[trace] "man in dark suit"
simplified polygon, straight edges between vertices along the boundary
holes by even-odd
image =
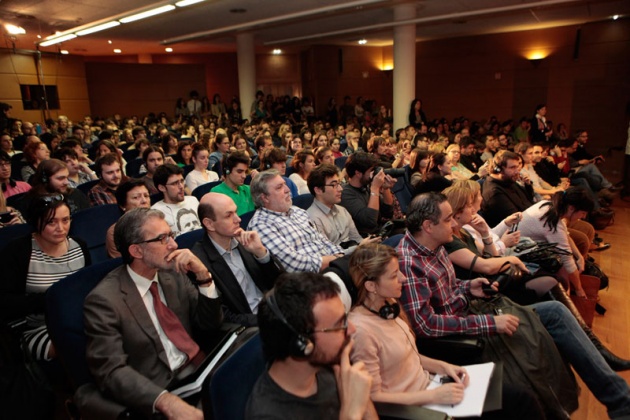
[[[168,418],[203,418],[202,412],[166,390],[167,386],[189,363],[203,355],[191,337],[193,329],[203,331],[217,330],[222,321],[221,306],[210,274],[204,265],[187,249],[178,250],[173,234],[162,213],[156,210],[140,208],[127,212],[116,224],[114,239],[125,265],[114,270],[95,287],[85,300],[84,317],[87,340],[86,354],[90,370],[101,393],[107,398],[149,416],[158,411]],[[90,407],[90,400],[86,400],[85,406]]]
[[[263,245],[257,232],[253,231],[245,231],[241,228],[236,205],[230,197],[220,193],[208,193],[202,197],[198,210],[199,219],[202,223],[207,234],[192,248],[192,252],[201,260],[211,273],[223,303],[226,321],[248,326],[258,325],[256,316],[258,305],[264,293],[272,288],[281,271],[267,249]]]

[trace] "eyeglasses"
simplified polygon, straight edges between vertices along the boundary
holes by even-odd
[[[183,186],[185,185],[185,181],[183,179],[179,179],[181,180],[170,182],[172,183],[167,183],[164,185],[169,186]]]
[[[337,327],[333,327],[321,329],[311,330],[310,334],[321,332],[322,333],[326,333],[340,331],[346,331],[348,328],[348,316],[346,312],[343,317],[341,321],[342,325]]]
[[[139,242],[135,244],[140,244],[157,242],[161,242],[161,244],[165,245],[169,242],[169,238],[174,240],[176,236],[176,232],[171,232],[163,234],[162,234],[152,239],[146,240]]]
[[[340,182],[336,181],[334,181],[329,184],[323,184],[326,186],[331,187],[335,189],[340,187],[343,188],[343,186]]]
[[[55,195],[50,195],[40,196],[39,199],[43,201],[45,204],[45,206],[48,206],[54,203],[64,200],[64,196],[61,194],[53,194]]]

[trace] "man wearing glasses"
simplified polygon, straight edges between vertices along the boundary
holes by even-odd
[[[165,215],[165,219],[175,236],[201,228],[197,214],[197,210],[199,203],[196,197],[185,195],[185,184],[182,169],[176,165],[170,164],[165,164],[158,167],[155,172],[153,179],[155,184],[159,191],[163,193],[164,198],[153,205],[152,209],[160,210]]]
[[[258,320],[265,359],[271,363],[269,369],[262,374],[255,385],[247,405],[245,418],[276,418],[287,417],[303,419],[365,419],[378,418],[369,397],[372,379],[362,362],[351,365],[348,357],[352,346],[351,336],[355,329],[348,321],[344,306],[338,294],[338,288],[330,279],[314,273],[294,273],[281,275],[275,286],[259,304]]]
[[[381,240],[377,237],[365,239],[360,235],[350,214],[344,207],[340,206],[343,186],[340,181],[339,172],[336,166],[329,164],[322,164],[315,168],[308,177],[308,189],[315,198],[312,204],[307,211],[311,220],[315,225],[318,231],[327,237],[331,242],[344,248],[346,254],[351,252],[363,241],[369,242]]]
[[[147,418],[158,412],[169,418],[203,419],[202,412],[166,390],[167,385],[186,367],[204,356],[191,335],[193,330],[207,332],[216,330],[222,323],[221,306],[210,274],[205,266],[187,249],[178,250],[173,233],[160,211],[143,208],[136,208],[125,213],[116,224],[114,239],[125,265],[115,269],[98,284],[85,300],[84,311],[88,364],[99,390],[108,398],[127,408],[140,412]],[[88,386],[77,389],[77,401],[80,409],[94,413],[104,405],[98,391]]]

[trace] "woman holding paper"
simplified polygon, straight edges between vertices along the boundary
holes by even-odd
[[[470,381],[465,368],[421,355],[418,351],[413,333],[407,322],[407,317],[397,302],[405,279],[399,270],[398,255],[393,248],[379,244],[367,244],[357,247],[350,260],[350,274],[358,292],[357,302],[347,318],[356,326],[351,357],[353,363],[362,361],[372,377],[371,397],[372,401],[410,405],[425,405],[429,404],[452,405],[460,403],[464,397],[464,391]],[[542,410],[535,399],[527,392],[503,386],[503,410],[483,414],[483,418],[502,418],[521,419],[544,418]],[[440,376],[449,377],[454,381],[437,386],[430,386],[432,382],[440,383]]]

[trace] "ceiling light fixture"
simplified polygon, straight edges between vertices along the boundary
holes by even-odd
[[[4,24],[5,28],[10,35],[19,35],[24,34],[26,33],[25,29],[19,26],[14,25],[10,24]]]
[[[112,21],[76,32],[76,35],[80,36],[84,36],[90,34],[104,30],[114,27],[119,26],[121,23],[117,21]]]
[[[364,45],[367,44],[367,40],[365,39],[360,39],[359,41],[358,39],[358,44],[360,45]]]
[[[68,55],[69,53],[69,51],[67,50],[60,50],[60,53],[63,55]]]
[[[612,19],[615,20],[617,20],[619,17],[619,15],[613,15]]]
[[[122,52],[122,50],[120,49],[114,49],[113,52],[117,54],[123,53]]]
[[[173,48],[169,47],[165,48],[165,51],[171,53],[169,52],[173,52]]]
[[[77,37],[75,34],[68,34],[63,36],[51,39],[44,41],[39,44],[40,46],[45,47],[49,46],[69,40],[73,39]]]
[[[153,9],[140,13],[120,19],[119,21],[122,23],[127,23],[132,22],[153,16],[171,11],[177,8],[173,5],[167,5]]]
[[[176,3],[174,4],[178,7],[184,7],[198,3],[205,1],[206,0],[183,0]]]
[[[275,49],[271,52],[275,55],[280,55],[282,52],[282,50],[280,49]]]

